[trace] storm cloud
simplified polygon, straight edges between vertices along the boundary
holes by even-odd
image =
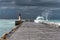
[[[2,3],[2,6],[3,4],[5,5],[5,3],[4,2],[11,2],[14,1],[16,6],[43,6],[43,7],[60,7],[60,0],[0,0],[0,5],[1,5],[1,3]],[[7,3],[8,5],[9,3]],[[3,2],[3,3],[2,2]],[[11,3],[10,4],[11,4]]]
[[[38,6],[51,7],[60,7],[60,0],[14,0],[16,1],[16,5],[21,6]]]
[[[0,18],[4,17],[2,18],[5,18],[8,14],[8,18],[12,18],[13,16],[14,19],[14,15],[16,19],[18,15],[17,16],[18,12],[18,11],[22,14],[22,18],[26,18],[33,19],[34,18],[35,19],[38,15],[42,15],[42,13],[45,14],[47,9],[48,11],[47,10],[49,18],[53,18],[51,19],[56,18],[60,19],[60,17],[58,17],[60,13],[60,0],[0,0],[0,7],[1,11],[0,9],[1,14],[0,12]],[[5,16],[1,15],[4,14],[5,14]],[[58,16],[57,14],[58,12]],[[12,17],[10,17],[11,15]],[[11,12],[13,13],[10,13]]]

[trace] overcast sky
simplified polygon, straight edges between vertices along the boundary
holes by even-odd
[[[27,4],[30,5],[39,6],[43,6],[47,7],[45,6],[50,7],[60,7],[60,0],[15,0],[16,4],[17,6],[18,4],[18,6],[22,4],[27,6]]]
[[[51,2],[56,3],[60,2],[60,0],[15,0],[22,3],[24,2],[28,2],[26,3],[30,2],[34,2],[34,3],[38,2],[42,3],[43,2]]]
[[[16,6],[17,4],[18,6],[22,4],[24,5],[29,4],[27,5],[31,4],[29,5],[41,6],[47,6],[56,7],[54,6],[59,7],[60,7],[60,0],[0,0],[0,2],[3,1],[7,1],[5,2],[11,1],[15,1],[16,2]]]
[[[6,2],[11,1],[9,2],[14,1],[17,6],[23,6],[21,5],[26,6],[33,6],[31,5],[35,6],[46,7],[50,8],[48,7],[53,8],[60,8],[60,0],[4,0],[0,0],[0,6],[3,5],[3,2],[5,5],[4,1]],[[2,5],[1,2],[1,1],[3,1]],[[7,2],[6,4],[8,4]],[[10,2],[10,4],[11,4],[11,3]],[[13,5],[14,5],[14,4],[13,3]]]
[[[45,13],[45,10],[47,10],[50,14],[56,13],[55,15],[58,13],[58,15],[56,16],[58,18],[57,16],[59,15],[60,16],[59,14],[60,14],[60,0],[0,0],[0,9],[1,9],[0,18],[2,18],[3,16],[2,14],[5,14],[4,19],[7,15],[8,14],[8,17],[10,17],[11,15],[14,15],[15,16],[14,14],[19,11],[23,14],[23,16],[27,17],[28,16],[30,18],[30,16],[31,16],[31,19],[33,16],[37,16],[40,15],[41,13]],[[17,11],[15,10],[16,7]],[[6,12],[7,14],[3,13]],[[9,10],[7,10],[8,8]],[[12,13],[10,13],[12,11]],[[55,11],[53,12],[53,11]],[[31,14],[33,14],[31,15]],[[28,15],[26,16],[26,15]],[[10,3],[9,3],[10,2]],[[50,16],[51,16],[51,15]],[[53,16],[53,15],[52,15]],[[60,18],[60,17],[59,18]]]

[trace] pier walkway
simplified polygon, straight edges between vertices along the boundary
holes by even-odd
[[[56,28],[50,27],[46,25],[39,23],[41,24],[39,24],[32,22],[23,22],[21,26],[17,29],[17,31],[13,34],[12,35],[8,40],[60,40],[60,28]]]

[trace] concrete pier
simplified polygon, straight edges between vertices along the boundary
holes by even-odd
[[[23,22],[22,24],[17,30],[13,35],[12,33],[12,36],[6,40],[60,40],[60,28],[55,28],[54,26],[54,28],[44,24],[40,24],[42,23],[38,24],[33,22]]]

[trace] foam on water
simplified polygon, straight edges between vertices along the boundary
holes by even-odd
[[[48,21],[56,24],[60,26],[60,20],[50,20]]]

